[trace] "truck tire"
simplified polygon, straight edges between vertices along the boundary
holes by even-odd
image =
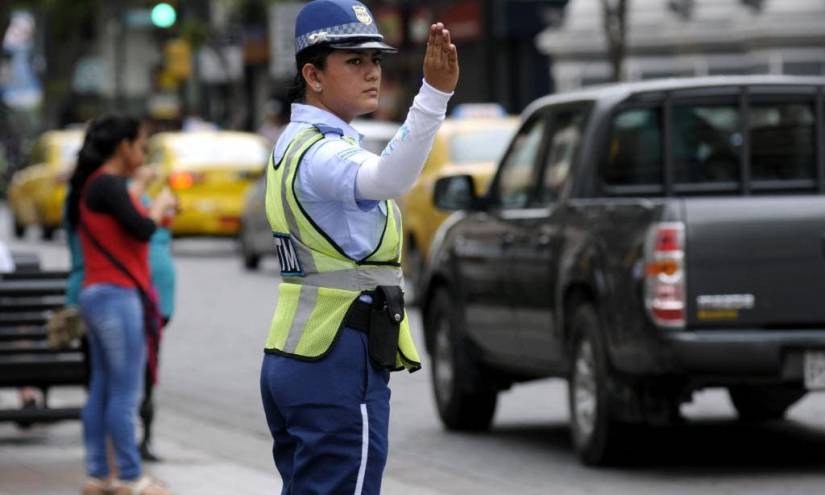
[[[571,323],[573,343],[573,353],[568,379],[568,398],[571,434],[575,449],[582,462],[587,465],[606,465],[615,461],[625,433],[625,425],[615,420],[608,389],[609,369],[600,322],[595,308],[589,304],[581,304],[574,311]]]
[[[771,386],[737,385],[728,388],[728,393],[740,419],[744,421],[769,421],[783,418],[787,409],[803,397],[807,393],[803,388],[794,386]]]
[[[432,334],[432,353],[431,376],[435,400],[441,421],[448,430],[465,431],[481,431],[489,428],[495,412],[497,401],[497,390],[484,380],[479,366],[467,352],[467,342],[464,336],[461,316],[454,306],[447,290],[441,289],[436,293],[428,315],[428,329]]]

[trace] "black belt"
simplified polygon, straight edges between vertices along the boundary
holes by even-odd
[[[361,300],[362,299],[358,299],[352,303],[345,317],[343,325],[345,326],[369,334],[372,304]]]

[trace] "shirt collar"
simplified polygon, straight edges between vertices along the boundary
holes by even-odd
[[[323,109],[310,105],[296,103],[291,104],[291,122],[308,124],[312,125],[317,124],[322,124],[341,129],[346,137],[350,137],[360,143],[363,136],[350,125],[335,115]]]

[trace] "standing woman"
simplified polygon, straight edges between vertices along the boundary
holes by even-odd
[[[314,0],[303,7],[295,22],[297,71],[290,122],[275,146],[267,171],[266,211],[272,229],[282,277],[277,304],[266,345],[261,375],[262,400],[274,442],[273,457],[283,480],[283,494],[324,493],[379,493],[388,451],[389,371],[421,368],[404,311],[400,263],[402,236],[400,212],[392,199],[406,193],[418,177],[459,77],[458,58],[448,32],[441,23],[431,25],[423,67],[424,79],[405,122],[380,157],[359,147],[361,137],[349,124],[354,118],[377,110],[384,54],[397,51],[383,42],[368,8],[353,0]]]
[[[165,495],[171,493],[147,477],[143,476],[139,451],[135,438],[135,423],[138,401],[142,390],[146,350],[143,309],[139,292],[150,287],[147,242],[167,209],[174,206],[174,198],[169,191],[161,192],[147,211],[127,187],[128,178],[143,164],[146,142],[146,131],[137,119],[119,116],[107,116],[95,120],[89,125],[71,182],[71,192],[68,199],[68,219],[72,230],[79,233],[85,272],[79,301],[89,343],[91,370],[88,401],[82,413],[87,478],[82,494],[87,495],[110,493],[118,494]],[[109,486],[110,467],[107,462],[106,438],[112,441],[119,479]]]

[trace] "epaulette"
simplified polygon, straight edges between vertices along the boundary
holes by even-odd
[[[325,136],[328,134],[336,134],[343,138],[344,134],[342,129],[335,127],[322,124],[314,124],[314,127]]]

